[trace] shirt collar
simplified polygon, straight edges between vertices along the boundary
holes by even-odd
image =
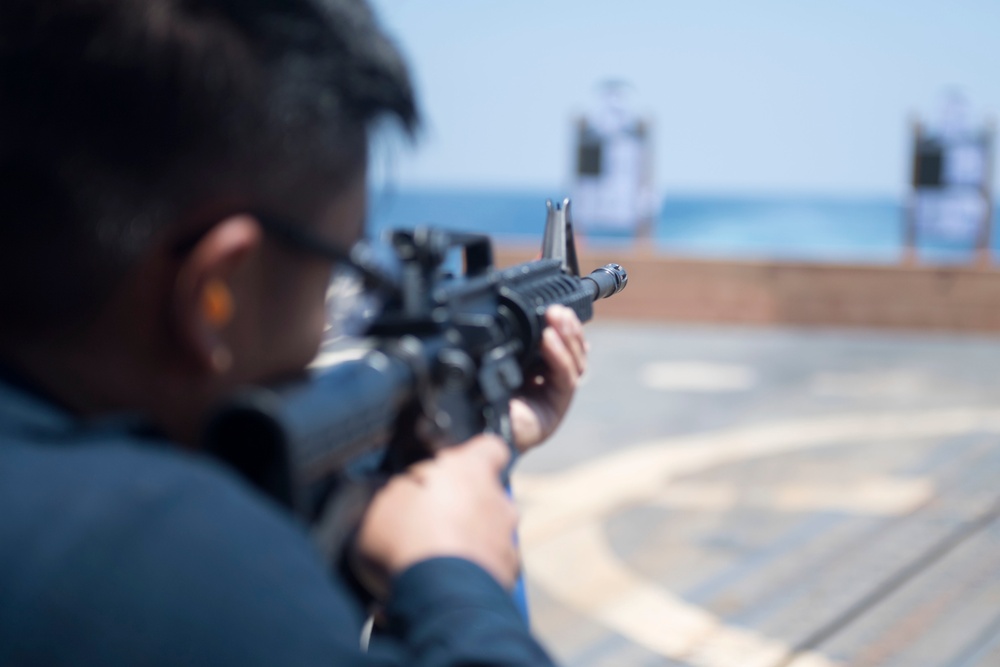
[[[48,439],[58,439],[66,436],[128,434],[135,436],[161,438],[160,434],[148,421],[135,414],[121,413],[90,419],[83,419],[58,402],[28,378],[7,366],[0,365],[0,436],[12,436]]]

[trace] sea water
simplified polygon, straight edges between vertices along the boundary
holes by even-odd
[[[666,195],[654,225],[653,239],[656,249],[668,254],[711,258],[866,263],[898,263],[902,257],[904,208],[902,201],[888,197],[846,197]],[[449,229],[490,234],[496,243],[540,243],[545,220],[545,199],[565,196],[558,192],[388,189],[370,194],[370,229],[375,233],[388,229],[430,224]],[[920,243],[920,256],[923,261],[946,263],[969,262],[973,257],[972,239],[923,238]],[[576,230],[584,245],[620,245],[632,242],[620,232]],[[993,234],[992,243],[995,256],[1000,248],[1000,241]]]

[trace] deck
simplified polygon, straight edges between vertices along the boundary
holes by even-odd
[[[524,458],[513,481],[523,514],[521,533],[534,628],[551,650],[567,666],[831,667],[835,666],[980,667],[1000,665],[1000,340],[984,336],[820,330],[731,328],[599,321],[589,325],[593,364],[567,423],[550,444]]]

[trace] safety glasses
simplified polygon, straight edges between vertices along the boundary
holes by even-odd
[[[364,238],[348,248],[341,247],[324,240],[298,224],[268,215],[257,215],[255,215],[266,235],[292,249],[330,261],[333,265],[330,283],[327,292],[327,339],[362,336],[382,311],[385,302],[395,283],[385,262],[380,262],[376,247]]]
[[[331,262],[333,267],[327,294],[328,327],[326,337],[330,340],[343,337],[356,337],[364,334],[368,327],[380,313],[389,295],[395,291],[397,283],[392,264],[384,254],[379,253],[379,247],[363,239],[346,248],[326,241],[296,222],[267,214],[253,213],[266,236],[292,250]],[[178,242],[173,248],[178,257],[189,253],[212,227],[208,227]]]

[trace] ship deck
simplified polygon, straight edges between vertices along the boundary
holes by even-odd
[[[591,367],[567,422],[549,444],[521,460],[514,482],[523,517],[521,532],[533,626],[552,652],[569,667],[696,665],[700,667],[977,666],[1000,665],[1000,340],[981,335],[894,333],[838,329],[749,328],[614,321],[599,318],[587,327],[592,345]]]

